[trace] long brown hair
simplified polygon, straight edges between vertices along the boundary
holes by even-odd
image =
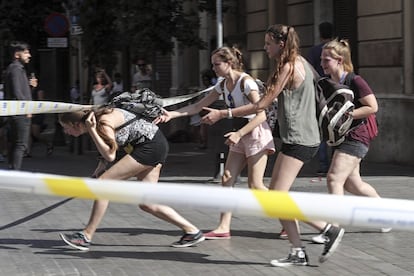
[[[294,63],[297,58],[300,54],[299,43],[299,38],[294,28],[293,27],[280,24],[276,24],[268,27],[265,34],[269,34],[277,43],[283,41],[285,45],[276,61],[275,67],[273,72],[268,81],[267,85],[270,90],[274,87],[278,80],[280,71],[285,64],[289,62],[290,66],[289,79],[293,80],[294,67]]]
[[[112,113],[114,109],[105,107],[103,108],[97,108],[97,109],[63,113],[59,114],[58,118],[60,123],[71,124],[80,123],[84,124],[88,116],[92,110],[95,114],[97,123],[96,129],[98,134],[110,148],[110,150],[116,151],[118,148],[116,141],[108,136],[104,131],[104,126],[113,128],[103,120],[101,120],[101,116],[107,114]]]

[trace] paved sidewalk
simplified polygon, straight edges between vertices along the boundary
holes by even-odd
[[[414,252],[412,244],[413,232],[395,231],[382,234],[377,229],[348,228],[338,251],[323,265],[317,262],[323,246],[310,243],[310,238],[316,233],[305,224],[301,224],[302,238],[311,260],[311,265],[306,267],[274,268],[269,265],[270,259],[284,257],[288,254],[289,243],[285,240],[278,239],[276,233],[281,229],[278,220],[238,215],[234,216],[232,224],[232,239],[223,241],[206,241],[194,247],[179,249],[168,246],[182,235],[178,228],[141,211],[134,205],[112,203],[94,239],[90,252],[84,253],[70,249],[58,238],[58,233],[78,230],[87,222],[92,202],[87,200],[42,196],[2,191],[0,195],[0,275],[34,275],[38,276],[85,275],[234,275],[414,275],[414,265],[410,259]],[[203,151],[195,150],[195,144],[172,144],[168,161],[162,173],[161,182],[196,183],[202,185],[219,185],[209,182],[215,171],[215,152],[208,149]],[[93,170],[96,160],[96,152],[86,151],[83,155],[71,154],[66,147],[57,147],[53,155],[47,158],[41,145],[36,145],[33,157],[24,159],[24,170],[79,176],[89,176]],[[362,169],[365,180],[373,185],[383,197],[413,199],[414,195],[414,179],[411,167],[383,164],[364,163]],[[308,192],[326,192],[326,181],[313,176],[316,166],[313,162],[304,168],[299,179],[295,183],[293,190]],[[219,214],[204,210],[179,208],[178,212],[207,232],[217,225]],[[246,187],[246,178],[242,177],[241,187]],[[265,181],[269,180],[269,169]],[[3,162],[0,167],[5,167]]]

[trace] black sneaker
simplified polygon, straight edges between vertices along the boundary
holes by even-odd
[[[82,232],[78,232],[71,234],[65,234],[59,233],[60,236],[65,243],[72,247],[82,251],[88,251],[89,249],[90,243],[91,241],[87,239],[83,232],[81,231]]]
[[[277,259],[279,260],[271,260],[270,264],[273,266],[277,267],[296,266],[305,266],[309,263],[307,254],[304,247],[300,248],[292,248],[287,258]]]
[[[201,242],[205,240],[205,238],[202,231],[201,230],[195,234],[190,234],[186,233],[182,236],[180,240],[171,244],[172,247],[181,248],[185,247],[189,247]]]
[[[337,227],[329,224],[325,227],[326,231],[324,231],[327,239],[324,246],[324,249],[319,259],[319,262],[324,262],[331,256],[338,246],[343,236],[345,231],[344,228]]]

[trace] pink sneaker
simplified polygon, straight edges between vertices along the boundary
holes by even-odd
[[[222,233],[216,233],[212,231],[209,232],[204,234],[205,239],[210,240],[218,240],[231,239],[231,235],[230,232]]]

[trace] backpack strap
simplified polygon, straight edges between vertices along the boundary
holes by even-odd
[[[223,93],[224,93],[225,79],[223,79],[222,81],[221,79],[220,86],[220,87]]]
[[[245,97],[248,97],[246,96],[245,96],[244,92],[244,88],[245,80],[249,78],[253,80],[255,79],[247,74],[243,76],[240,81],[240,90]],[[223,79],[220,83],[220,87],[224,94],[225,79]]]
[[[130,111],[124,110],[131,113],[135,115],[135,117],[125,122],[121,125],[115,128],[115,131],[119,130],[125,127],[134,122],[142,117],[140,114],[137,114]]]
[[[346,85],[352,89],[350,90],[354,90],[351,87],[355,86],[354,85],[354,79],[356,75],[354,72],[349,72],[346,76],[344,82],[345,86]]]
[[[244,94],[244,84],[246,79],[249,78],[253,80],[254,80],[253,77],[249,76],[250,75],[247,75],[243,76],[240,82],[240,89],[243,94]],[[220,87],[224,94],[225,79],[223,79],[220,83]]]
[[[245,86],[244,83],[245,85],[245,80],[250,78],[251,79],[254,81],[255,81],[254,78],[248,75],[244,75],[246,76],[243,76],[240,82],[240,89],[244,96],[244,90]]]

